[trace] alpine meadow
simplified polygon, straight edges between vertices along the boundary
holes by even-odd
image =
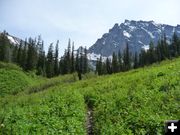
[[[2,0],[0,3],[0,90],[0,135],[180,135],[180,22],[179,9],[180,2],[177,0],[156,1],[156,0],[147,1],[139,0],[134,1],[128,0],[97,0],[86,1],[84,0],[68,1],[58,0],[51,1],[45,0],[28,0],[24,1],[16,0]]]

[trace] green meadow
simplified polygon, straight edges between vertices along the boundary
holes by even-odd
[[[129,71],[110,75],[105,75],[99,77],[91,73],[84,75],[82,81],[78,81],[77,74],[66,75],[48,79],[36,76],[33,72],[29,73],[25,72],[18,67],[12,64],[0,63],[0,134],[5,135],[44,135],[48,134],[71,135],[87,135],[87,112],[90,107],[92,111],[92,127],[94,135],[143,135],[147,134],[152,135],[158,135],[163,134],[165,120],[180,119],[180,58],[172,60],[167,60],[150,66]]]

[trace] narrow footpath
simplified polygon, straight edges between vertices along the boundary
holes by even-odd
[[[87,106],[87,116],[86,125],[87,131],[87,135],[94,135],[93,130],[93,111],[92,107]]]

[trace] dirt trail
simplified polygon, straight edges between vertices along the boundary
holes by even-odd
[[[87,135],[94,135],[93,130],[93,111],[92,107],[89,107],[88,105],[87,110],[87,116],[86,125],[87,131]]]

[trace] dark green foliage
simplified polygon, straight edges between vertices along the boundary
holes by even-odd
[[[46,63],[46,74],[48,78],[49,76],[49,78],[54,76],[54,59],[53,48],[53,44],[50,44],[48,51]]]
[[[73,41],[72,47],[71,60],[71,73],[74,73],[75,71],[75,63],[74,50],[74,43]]]
[[[0,61],[9,62],[11,62],[12,54],[12,50],[13,52],[12,46],[9,41],[6,35],[8,34],[4,31],[4,32],[0,34]]]
[[[117,56],[115,53],[113,53],[112,58],[112,71],[113,73],[117,73],[119,70],[119,66]]]
[[[126,49],[124,51],[123,61],[124,67],[125,72],[126,71],[130,69],[131,69],[131,58],[129,48],[129,46],[127,42]]]
[[[136,51],[134,58],[134,69],[138,68],[139,66],[138,58],[137,53]]]
[[[31,38],[30,37],[27,43],[27,40],[23,41],[21,40],[19,45],[12,45],[7,37],[9,35],[5,32],[0,35],[0,61],[11,62],[17,63],[20,67],[21,66],[24,70],[29,71],[35,70],[37,75],[40,75],[50,77],[57,76],[60,74],[67,74],[71,73],[78,72],[79,76],[81,75],[79,74],[84,74],[89,72],[89,68],[87,56],[87,51],[86,47],[84,50],[81,46],[78,52],[78,56],[79,57],[75,58],[74,41],[71,49],[71,43],[70,38],[68,42],[68,47],[65,51],[64,55],[62,56],[60,60],[59,59],[59,49],[58,44],[59,46],[59,41],[57,41],[56,46],[54,51],[53,48],[52,44],[50,44],[49,50],[46,56],[45,54],[44,47],[44,43],[40,36],[38,36],[38,38],[37,42]]]
[[[122,57],[121,52],[119,49],[118,56],[119,68],[120,73],[122,70],[123,72],[123,64],[122,59],[123,61]]]
[[[98,73],[98,75],[102,75],[104,73],[102,72],[103,70],[102,71],[103,66],[102,57],[100,55],[100,59],[97,59],[96,66],[96,73]]]
[[[58,52],[59,48],[58,46],[59,44],[59,39],[56,44],[55,51],[55,57],[54,55],[55,59],[54,66],[54,71],[55,75],[59,75],[59,50]]]
[[[24,45],[24,46],[22,50],[22,54],[21,63],[21,67],[24,69],[26,69],[26,65],[27,55],[27,46],[28,44],[26,39]]]
[[[22,52],[23,48],[22,50],[23,46],[22,40],[21,39],[20,44],[18,48],[17,57],[17,62],[21,67],[22,65]]]
[[[36,67],[38,55],[37,50],[39,49],[36,47],[36,43],[35,40],[34,40],[31,38],[29,38],[28,47],[27,53],[27,57],[26,70],[34,70]]]
[[[107,58],[106,61],[106,70],[107,74],[111,74],[112,73],[112,69],[110,60]]]
[[[84,64],[83,69],[84,67],[83,74],[84,74],[88,72],[88,63],[87,52],[87,48],[85,47],[84,51],[83,62],[83,66]]]

